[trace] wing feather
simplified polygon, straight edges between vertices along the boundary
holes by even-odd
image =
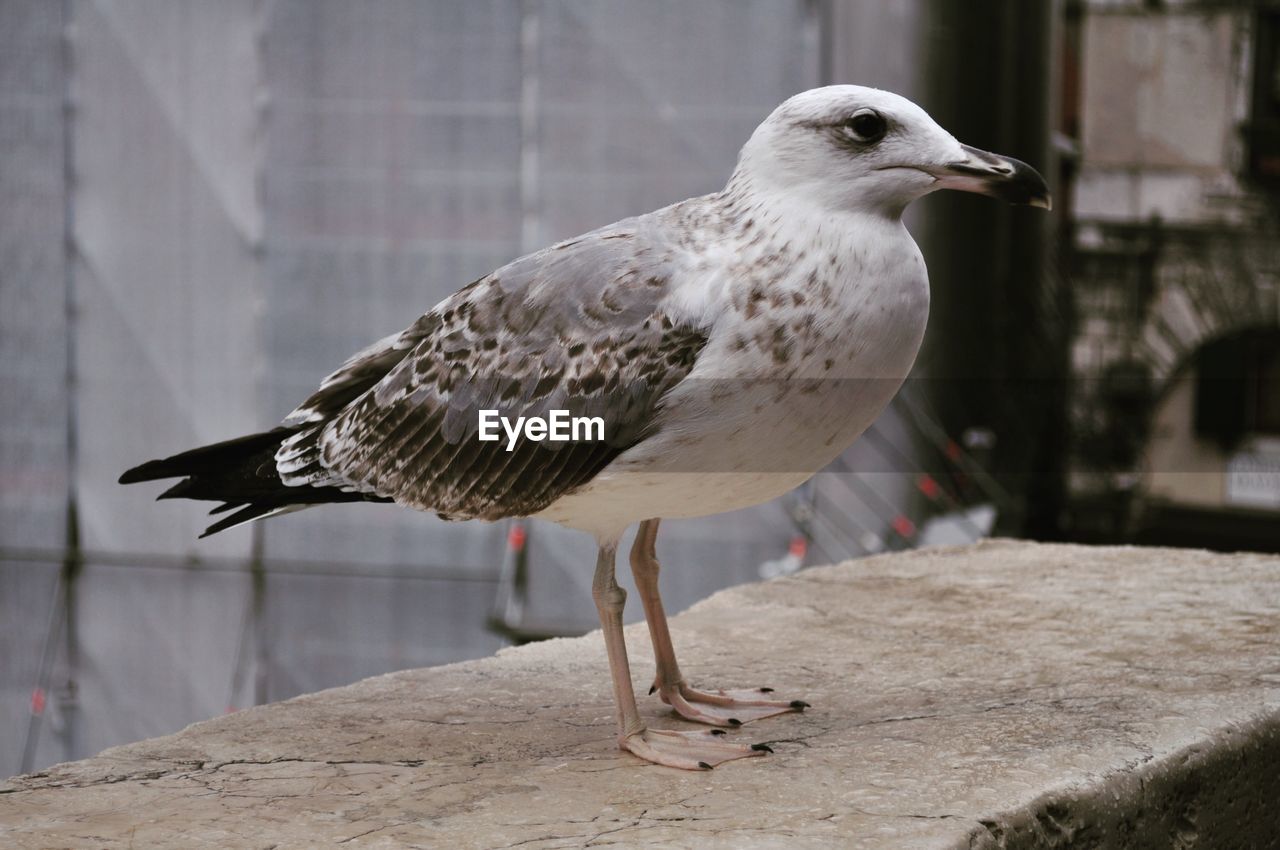
[[[525,257],[458,291],[409,328],[355,355],[288,418],[286,424],[311,426],[287,439],[276,458],[281,475],[384,497],[453,518],[496,518],[534,513],[591,480],[615,457],[653,432],[664,395],[689,373],[708,338],[708,328],[674,310],[668,297],[678,280],[677,252],[649,217],[632,220]],[[505,434],[496,442],[479,440],[479,414],[487,408],[507,418],[549,416],[554,409],[605,420],[605,440],[556,443],[520,438],[509,452]]]

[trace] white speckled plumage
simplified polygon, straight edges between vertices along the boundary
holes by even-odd
[[[272,432],[205,447],[128,471],[127,481],[186,475],[166,496],[224,500],[216,512],[239,509],[210,527],[208,534],[291,507],[338,501],[388,501],[458,519],[538,515],[610,540],[640,518],[714,513],[767,500],[795,486],[830,461],[872,422],[910,371],[929,312],[924,263],[900,216],[912,199],[943,186],[985,192],[1019,202],[1048,204],[1043,182],[1028,166],[961,145],[916,105],[891,93],[854,86],[833,86],[800,93],[781,105],[751,134],[726,189],[613,224],[512,261],[443,300],[407,328],[355,354]],[[482,408],[507,417],[545,417],[552,409],[604,419],[603,442],[553,443],[520,439],[513,448],[477,439]]]
[[[843,85],[804,93],[782,104],[753,134],[726,189],[595,231],[516,261],[440,303],[411,329],[359,354],[284,422],[297,430],[275,456],[283,483],[371,493],[452,517],[494,517],[532,513],[608,540],[645,517],[704,515],[764,501],[791,489],[827,463],[872,422],[908,373],[922,338],[929,305],[924,263],[899,217],[907,202],[930,189],[936,178],[898,162],[938,164],[962,157],[961,146],[911,102],[885,92]],[[487,403],[522,414],[545,412],[554,400],[590,412],[604,412],[616,452],[581,480],[569,480],[564,470],[544,469],[543,475],[565,479],[533,500],[521,478],[551,446],[523,446],[535,459],[496,457],[498,446],[475,447],[477,408]],[[894,137],[865,150],[841,137],[848,114],[870,107],[892,118]],[[536,400],[525,390],[488,387],[459,399],[460,388],[491,377],[556,384]],[[577,393],[571,379],[599,370],[627,385]],[[360,388],[370,370],[379,380],[360,397],[333,396],[354,375]],[[693,357],[667,368],[665,350],[682,346],[696,350]],[[784,390],[798,381],[824,382],[804,398]],[[618,397],[634,400],[638,381],[646,398],[622,414]],[[683,333],[633,333],[650,323]],[[771,457],[767,469],[755,465],[764,452]],[[547,357],[548,344],[568,356]]]

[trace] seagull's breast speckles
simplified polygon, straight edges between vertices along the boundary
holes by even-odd
[[[662,308],[695,321],[707,329],[707,341],[690,373],[664,397],[648,439],[619,455],[595,480],[553,505],[543,516],[578,527],[614,528],[642,516],[697,516],[757,503],[784,493],[830,462],[878,416],[908,374],[922,340],[928,309],[928,283],[918,250],[900,222],[842,215],[785,200],[728,192],[682,208],[676,225],[683,238],[676,251],[673,279]]]
[[[919,254],[904,230],[889,228],[887,232],[839,233],[833,226],[818,234],[799,226],[782,229],[783,238],[752,239],[738,246],[737,259],[728,266],[724,316],[717,326],[711,353],[723,345],[740,371],[778,379],[878,375],[905,377],[918,347],[928,309],[927,279]]]

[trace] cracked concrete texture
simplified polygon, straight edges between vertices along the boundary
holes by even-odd
[[[582,846],[952,848],[1092,847],[1280,847],[1280,558],[1182,550],[1082,547],[995,541],[968,547],[916,551],[868,559],[719,593],[672,621],[685,674],[697,685],[766,686],[814,704],[808,712],[761,720],[729,735],[772,744],[776,754],[694,773],[647,765],[614,749],[613,706],[600,635],[506,650],[487,660],[394,674],[193,725],[180,733],[112,749],[92,758],[0,783],[0,847],[30,848],[522,847],[531,850]],[[627,629],[635,682],[642,695],[654,669],[643,624]],[[655,727],[690,728],[649,696],[641,708]]]

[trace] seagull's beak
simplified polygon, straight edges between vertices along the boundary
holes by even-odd
[[[938,187],[978,193],[1001,199],[1013,204],[1023,204],[1051,210],[1051,197],[1045,180],[1034,168],[1019,160],[983,151],[963,144],[964,159],[927,169],[936,179]]]

